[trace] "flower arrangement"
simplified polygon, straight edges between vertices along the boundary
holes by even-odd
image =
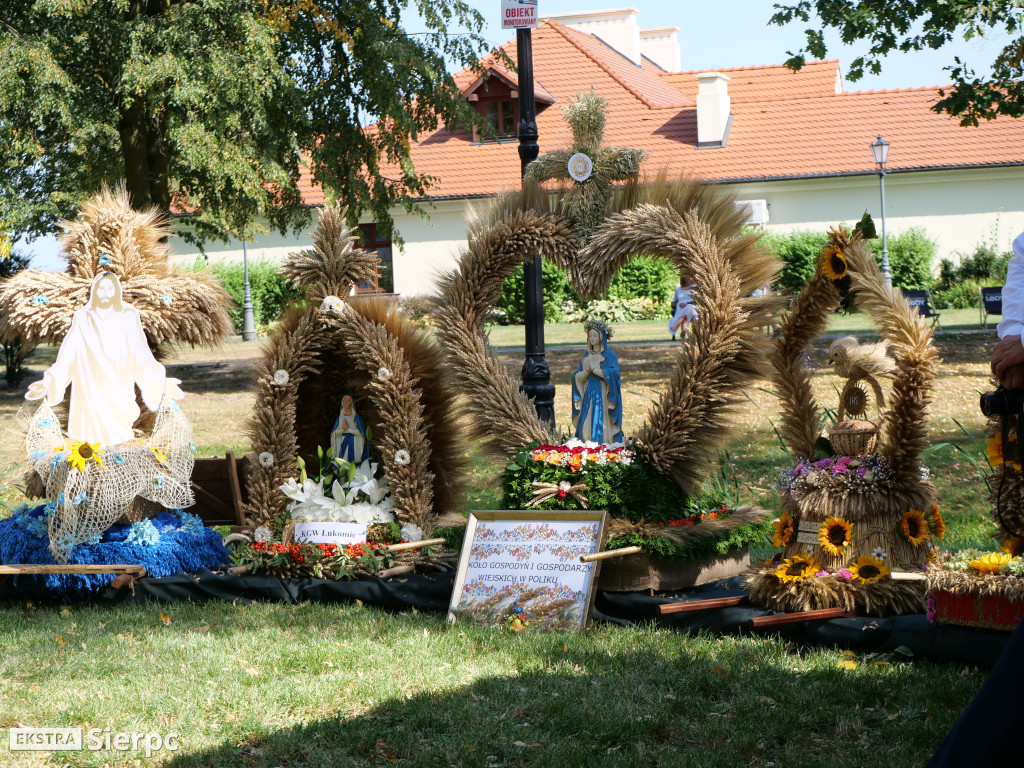
[[[773,521],[772,525],[774,530],[772,540],[773,547],[784,547],[790,543],[795,531],[795,527],[793,518],[789,513],[783,512],[777,520]]]
[[[841,494],[860,493],[876,493],[886,490],[892,479],[892,472],[887,462],[876,453],[867,456],[855,458],[843,456],[825,458],[815,461],[802,461],[780,473],[777,487],[797,500],[811,492],[822,490]]]
[[[635,458],[633,452],[620,445],[608,446],[594,442],[585,442],[573,438],[558,446],[546,444],[541,445],[529,452],[531,461],[543,462],[552,466],[569,468],[572,472],[579,472],[588,464],[596,464],[600,466],[611,464],[631,464]]]
[[[930,536],[930,531],[928,523],[925,519],[924,514],[919,510],[915,508],[911,508],[903,513],[899,525],[900,530],[905,538],[916,548],[928,541]]]
[[[841,556],[852,541],[853,529],[853,524],[841,517],[831,516],[824,521],[819,530],[818,537],[819,544],[828,555]]]
[[[375,573],[387,566],[391,558],[383,543],[356,543],[344,545],[305,542],[288,544],[256,541],[239,547],[232,555],[232,562],[237,566],[245,565],[254,570],[286,576],[306,574],[321,578],[351,579],[362,573]]]
[[[331,449],[318,448],[319,474],[314,478],[308,477],[303,460],[299,459],[300,478],[290,478],[279,488],[291,501],[286,510],[293,522],[350,522],[368,524],[394,522],[394,501],[390,494],[389,487],[377,463],[366,460],[359,465],[332,457]]]
[[[787,584],[806,579],[816,579],[832,577],[848,582],[863,584],[879,580],[890,574],[890,570],[881,559],[871,556],[863,556],[859,558],[847,568],[840,568],[834,571],[826,570],[811,554],[803,554],[784,559],[780,556],[769,562],[770,570],[780,583]]]

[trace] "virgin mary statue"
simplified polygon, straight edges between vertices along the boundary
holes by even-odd
[[[581,440],[607,444],[622,443],[624,439],[621,427],[622,419],[621,382],[617,356],[607,345],[609,331],[603,323],[589,320],[584,326],[587,333],[587,349],[577,370],[572,377],[572,424],[576,437]]]

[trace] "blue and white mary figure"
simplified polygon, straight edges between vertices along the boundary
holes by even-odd
[[[366,438],[366,429],[363,419],[356,411],[352,397],[347,394],[343,396],[340,412],[331,434],[331,444],[334,457],[358,464],[370,458],[370,445]]]
[[[584,325],[587,332],[587,349],[579,367],[572,377],[572,424],[575,435],[580,440],[606,444],[623,443],[622,419],[621,382],[617,356],[607,345],[609,332],[602,322],[589,321]]]

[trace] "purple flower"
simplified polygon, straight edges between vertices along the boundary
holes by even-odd
[[[862,477],[866,474],[868,470],[867,468],[862,466],[856,469],[855,473],[857,477]]]
[[[847,580],[852,579],[852,572],[846,568],[842,568],[837,571],[835,575],[840,578]]]
[[[816,578],[817,577],[824,577],[829,576],[831,575],[829,571],[823,569],[815,573]]]
[[[848,472],[848,467],[844,464],[836,463],[832,468],[833,474],[844,474]]]

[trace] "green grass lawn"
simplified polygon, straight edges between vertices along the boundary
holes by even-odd
[[[614,324],[614,343],[648,341],[670,341],[667,319],[661,319]],[[871,317],[864,313],[858,312],[850,314],[836,314],[830,317],[827,328],[828,334],[857,333],[876,333]],[[547,346],[570,345],[583,345],[586,339],[580,323],[546,323],[545,328],[545,342]],[[940,319],[942,331],[973,330],[982,331],[977,309],[961,309],[957,310],[942,310]],[[524,344],[524,327],[520,325],[489,326],[490,342],[496,348],[522,348]],[[988,329],[994,335],[994,323],[998,322],[999,317],[989,317]]]
[[[962,666],[849,654],[833,648],[798,648],[775,636],[693,637],[664,628],[596,625],[581,633],[532,634],[448,624],[440,614],[395,613],[360,605],[202,604],[58,607],[6,604],[0,611],[0,728],[24,725],[180,733],[180,750],[147,757],[141,752],[10,753],[0,731],[0,766],[227,766],[245,768],[396,765],[421,766],[806,766],[913,766],[923,764],[980,686],[985,674]],[[936,339],[943,362],[933,395],[931,440],[939,446],[925,455],[949,529],[946,547],[992,546],[978,391],[987,389],[992,339],[974,334],[944,334]],[[167,361],[188,394],[183,403],[204,456],[228,447],[248,450],[243,423],[252,401],[251,366],[260,345],[231,343],[212,353],[181,351]],[[735,417],[737,430],[722,458],[721,470],[741,499],[776,510],[775,477],[790,461],[773,432],[779,408],[766,383],[752,382]],[[678,346],[652,343],[621,350],[626,432],[635,432],[670,375]],[[15,419],[22,392],[0,392],[0,415],[11,428],[0,433],[0,465],[8,467],[6,502],[13,502],[25,446]],[[500,508],[500,462],[473,446],[466,446],[473,464],[464,509]],[[563,425],[568,415],[567,379],[580,353],[554,350],[548,355],[556,385],[556,414]],[[827,341],[808,349],[818,401],[834,402],[837,379],[826,369]],[[521,354],[505,353],[501,358],[514,371],[521,365]]]

